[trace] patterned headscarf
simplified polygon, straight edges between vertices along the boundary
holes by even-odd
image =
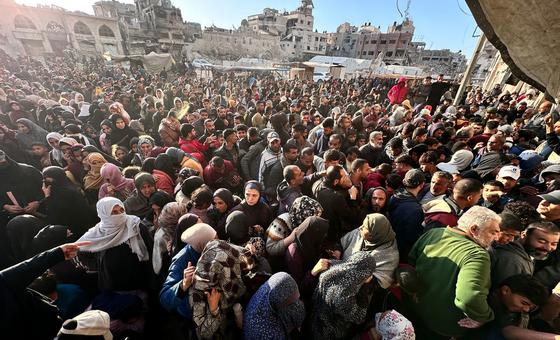
[[[307,196],[303,196],[296,198],[289,210],[290,220],[292,228],[297,228],[307,217],[314,216],[320,216],[323,210],[323,209],[319,202],[314,199]]]
[[[370,251],[375,249],[387,243],[394,242],[395,238],[395,234],[389,221],[384,215],[376,213],[372,214],[368,214],[364,220],[362,224],[368,228],[368,237],[364,241],[364,246],[362,250]]]
[[[243,328],[246,339],[284,339],[288,338],[291,331],[301,326],[305,317],[305,310],[303,302],[299,300],[299,292],[297,284],[293,278],[288,274],[284,272],[279,272],[270,277],[268,281],[261,286],[251,299],[246,308]]]
[[[163,229],[165,233],[171,236],[173,235],[178,223],[179,219],[182,215],[186,214],[187,210],[186,205],[175,202],[170,202],[165,205],[161,211],[158,220],[159,227]]]
[[[196,267],[194,283],[191,290],[193,314],[193,320],[197,327],[197,333],[202,334],[206,334],[210,331],[201,328],[205,327],[203,322],[211,315],[208,309],[206,293],[215,287],[221,294],[219,305],[222,312],[220,315],[240,299],[246,291],[246,287],[242,280],[241,257],[242,255],[238,248],[222,240],[213,240],[207,244],[202,253]]]
[[[390,310],[382,313],[378,313],[375,315],[376,325],[376,329],[381,337],[381,340],[415,340],[415,332],[412,323],[401,314],[394,310]]]
[[[344,262],[333,265],[319,276],[319,282],[314,293],[313,300],[315,307],[313,325],[313,333],[316,338],[321,338],[328,334],[335,338],[345,337],[346,331],[345,327],[350,324],[360,324],[364,322],[367,314],[367,305],[357,303],[358,294],[366,279],[371,276],[375,269],[376,263],[374,256],[369,252],[361,251],[354,254]]]

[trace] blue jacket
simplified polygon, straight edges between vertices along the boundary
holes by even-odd
[[[182,316],[189,319],[192,318],[192,309],[189,303],[189,298],[187,293],[182,293],[180,288],[183,277],[183,272],[186,268],[189,261],[195,267],[201,255],[191,247],[188,243],[178,254],[173,257],[171,264],[169,268],[169,272],[160,292],[160,303],[167,311],[175,311]]]
[[[424,215],[422,207],[416,197],[415,197],[403,188],[396,191],[389,201],[388,208],[388,217],[396,236],[397,244],[401,261],[406,261],[409,252],[414,244],[423,233],[423,228],[422,223],[424,220]]]

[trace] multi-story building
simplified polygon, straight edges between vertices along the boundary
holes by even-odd
[[[488,77],[492,70],[493,66],[500,57],[499,51],[487,40],[486,40],[479,55],[475,65],[473,71],[471,78],[471,83],[474,85],[482,85]]]
[[[117,19],[112,17],[101,17],[90,15],[80,12],[72,12],[56,6],[43,6],[33,7],[16,4],[13,0],[0,0],[0,12],[6,13],[0,17],[0,48],[13,55],[29,55],[33,56],[56,55],[62,55],[66,49],[74,49],[85,55],[100,55],[106,52],[114,54],[120,54],[124,53],[123,44],[123,39],[120,33]]]
[[[408,53],[411,49],[411,43],[414,32],[414,26],[411,20],[407,18],[399,25],[395,22],[388,28],[387,32],[381,32],[380,28],[367,23],[364,24],[358,28],[347,23],[342,24],[337,30],[336,34],[329,34],[329,50],[331,55],[365,59],[377,59],[381,52],[384,63],[394,65],[403,65],[407,64]]]

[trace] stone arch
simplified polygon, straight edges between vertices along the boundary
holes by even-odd
[[[79,34],[88,35],[92,35],[91,31],[88,26],[84,23],[80,21],[79,21],[74,24],[74,33]]]
[[[59,33],[65,33],[66,31],[64,27],[60,24],[59,23],[54,21],[50,21],[46,26],[46,31],[50,32]]]
[[[28,17],[21,15],[17,15],[14,19],[14,24],[15,28],[26,29],[32,29],[36,30],[37,29],[34,23]]]
[[[99,35],[103,37],[115,37],[113,30],[106,25],[103,25],[99,27]]]

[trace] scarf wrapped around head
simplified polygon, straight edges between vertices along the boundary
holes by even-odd
[[[143,162],[145,158],[150,157],[150,155],[144,155],[141,146],[144,144],[148,144],[152,146],[152,149],[155,145],[155,141],[151,136],[145,135],[140,135],[139,138],[137,145],[137,154],[142,162]]]
[[[173,239],[173,246],[172,250],[173,256],[177,254],[185,245],[185,242],[182,240],[184,232],[192,227],[199,222],[199,218],[197,215],[190,213],[186,213],[179,218],[174,234]],[[201,253],[202,249],[197,252]]]
[[[63,154],[59,147],[57,146],[55,147],[50,144],[49,139],[52,139],[58,142],[64,137],[59,133],[55,132],[51,132],[46,135],[46,137],[47,143],[53,148],[51,151],[53,158],[60,164],[64,164],[65,160],[64,162]]]
[[[370,251],[375,249],[385,244],[394,242],[395,238],[395,234],[389,221],[384,215],[377,213],[367,215],[362,224],[368,228],[368,237],[364,239],[364,245],[362,250]]]
[[[187,209],[186,205],[175,202],[170,202],[164,206],[158,218],[159,227],[163,229],[167,233],[165,234],[173,235],[178,223],[180,217],[187,213]]]
[[[298,286],[294,279],[288,274],[284,272],[279,272],[270,277],[268,281],[263,284],[253,296],[247,306],[245,312],[245,323],[243,327],[244,333],[246,339],[276,339],[289,338],[289,334],[295,329],[301,326],[305,317],[305,308],[303,303],[299,298],[299,293]]]
[[[411,322],[401,314],[394,310],[390,310],[382,313],[376,313],[375,318],[375,325],[376,330],[381,337],[381,340],[416,340],[414,328]]]
[[[202,253],[204,249],[209,242],[213,240],[217,237],[217,233],[212,227],[207,224],[203,223],[196,223],[184,231],[181,236],[180,239],[183,243],[188,244],[198,253]]]
[[[355,324],[361,324],[365,319],[367,311],[367,307],[356,304],[356,298],[365,280],[369,278],[375,270],[376,264],[375,257],[369,252],[361,251],[354,254],[346,261],[333,265],[319,276],[319,282],[314,295],[314,302],[320,300],[327,308],[347,322],[351,322]]]
[[[314,199],[307,196],[302,196],[295,199],[289,211],[290,219],[291,224],[292,228],[297,228],[307,217],[314,216],[321,216],[323,209],[319,202]]]
[[[19,124],[25,125],[29,131],[28,133],[16,133],[16,139],[22,148],[26,149],[31,149],[33,143],[45,143],[48,132],[41,127],[30,120],[26,118],[21,118],[17,120],[18,125]]]
[[[236,245],[241,246],[245,244],[249,239],[249,224],[247,216],[243,212],[239,211],[234,211],[230,214],[229,214],[226,220],[225,229],[226,234],[230,242]]]
[[[105,163],[101,168],[100,173],[104,180],[108,181],[117,191],[127,190],[134,191],[134,182],[132,179],[128,179],[124,177],[119,168],[115,165],[111,163]]]
[[[327,235],[329,227],[329,223],[327,220],[317,216],[309,216],[300,226],[300,231],[296,238],[296,242],[298,249],[302,254],[304,259],[304,269],[306,270],[310,269],[319,260],[322,250],[323,243]]]
[[[94,253],[116,247],[126,242],[133,253],[136,254],[140,261],[145,261],[149,260],[149,254],[146,246],[141,236],[139,227],[140,219],[135,216],[128,215],[124,213],[116,215],[112,215],[112,209],[117,205],[121,206],[124,210],[124,205],[119,199],[112,197],[106,197],[98,201],[96,205],[98,215],[101,221],[94,227],[88,230],[78,241],[92,241],[91,245],[81,247],[80,251],[90,252]]]
[[[194,283],[191,290],[193,305],[193,320],[199,332],[204,322],[210,315],[207,305],[207,299],[205,294],[215,288],[222,294],[219,301],[220,310],[224,311],[238,301],[242,297],[246,290],[245,284],[242,279],[241,254],[238,248],[222,240],[213,240],[207,244],[199,259],[196,267]]]
[[[91,153],[84,159],[85,163],[89,166],[89,170],[84,179],[84,190],[95,190],[100,188],[104,182],[104,180],[100,173],[103,165],[107,162],[101,154],[97,153]]]

